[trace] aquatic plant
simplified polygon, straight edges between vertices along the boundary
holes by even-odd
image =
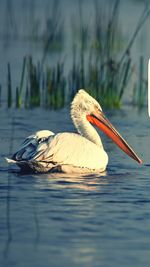
[[[133,73],[133,66],[131,54],[131,48],[138,33],[144,23],[150,14],[150,9],[144,9],[138,22],[134,32],[126,46],[121,31],[118,27],[119,23],[119,7],[121,1],[117,0],[114,5],[112,9],[109,13],[109,17],[105,17],[105,21],[103,19],[101,6],[99,6],[99,2],[95,0],[95,28],[94,37],[91,41],[90,39],[91,45],[88,51],[89,55],[89,60],[87,60],[86,54],[85,47],[82,42],[80,47],[79,54],[80,55],[78,61],[73,59],[72,78],[73,76],[72,88],[72,92],[71,96],[75,94],[79,87],[84,87],[105,106],[112,108],[119,108],[121,105],[125,90],[126,91]],[[136,101],[137,104],[143,103],[143,93],[138,93],[140,101]],[[140,75],[140,89],[143,82],[142,74]],[[81,23],[84,19],[79,19]],[[74,88],[78,88],[75,91]],[[82,29],[82,25],[80,28]]]
[[[133,98],[132,102],[134,106],[135,105],[139,107],[137,108],[142,108],[144,105],[146,99],[146,95],[148,84],[147,80],[144,79],[144,59],[142,55],[140,58],[139,65],[139,69],[137,75],[138,78],[137,82],[134,83],[133,94]]]
[[[3,26],[2,24],[3,30],[2,34],[4,39],[7,40],[10,38],[16,38],[18,34],[18,26],[17,26],[15,13],[14,11],[15,9],[13,5],[12,1],[6,0],[5,2],[4,17]]]
[[[121,43],[120,41],[121,37],[119,33],[119,29],[117,32],[119,5],[119,1],[116,2],[108,19],[105,18],[105,24],[103,26],[102,11],[97,1],[95,1],[95,21],[94,34],[93,38],[89,40],[90,46],[88,51],[89,55],[87,60],[86,54],[85,47],[84,35],[81,30],[81,45],[79,51],[79,57],[78,62],[74,60],[73,61],[72,75],[73,79],[72,84],[72,89],[73,93],[71,94],[73,97],[79,87],[85,88],[104,105],[111,107],[119,107],[128,75],[127,71],[129,66],[129,59],[127,60],[128,62],[123,62],[123,67],[121,67],[122,74],[118,73],[117,69],[118,51],[120,51],[117,46],[117,42]],[[82,23],[84,19],[80,18],[80,23]],[[80,29],[84,28],[81,24]],[[82,11],[79,16],[82,17]],[[86,57],[86,63],[84,62]],[[76,90],[73,89],[76,88]]]
[[[40,69],[39,65],[35,66],[33,63],[31,55],[28,59],[27,68],[28,79],[29,89],[29,95],[30,93],[29,102],[29,106],[32,107],[36,107],[40,106]]]
[[[20,85],[19,89],[17,86],[16,91],[16,108],[20,108],[22,104],[22,98],[23,90],[23,86],[25,75],[26,58],[27,57],[24,57],[23,62],[22,71],[21,76]]]
[[[57,109],[64,107],[65,103],[65,91],[66,81],[63,72],[63,64],[62,64],[58,62],[56,67],[50,68],[51,67],[47,67],[46,72],[46,76],[45,80],[46,80],[44,87],[43,85],[44,100],[43,105],[44,103],[44,107],[48,108],[52,108]]]
[[[64,34],[64,25],[60,7],[60,0],[53,0],[51,4],[51,8],[48,8],[48,11],[52,11],[51,12],[47,14],[45,22],[45,29],[42,34],[41,39],[43,43],[43,49],[42,66],[44,62],[48,53],[55,50],[59,51],[63,48]]]
[[[12,104],[12,92],[11,77],[11,72],[10,63],[8,63],[7,66],[7,72],[8,70],[7,77],[7,107],[10,108]]]
[[[45,11],[43,16],[39,16],[39,12],[37,15],[37,5],[36,1],[21,1],[20,5],[19,10],[23,10],[23,16],[18,16],[17,12],[18,8],[15,7],[15,1],[6,0],[4,6],[4,18],[2,21],[2,29],[0,32],[0,34],[5,42],[8,44],[11,39],[16,39],[26,41],[35,42],[41,44],[43,48],[43,62],[46,56],[49,52],[55,51],[59,51],[63,48],[64,34],[64,27],[62,14],[60,6],[60,0],[48,1],[45,7]]]
[[[81,4],[79,7],[79,28],[80,43],[76,43],[73,37],[72,62],[72,67],[71,67],[68,75],[65,73],[64,62],[59,60],[54,66],[45,66],[45,59],[48,52],[49,42],[52,38],[48,37],[43,56],[40,62],[36,64],[33,61],[32,56],[28,57],[24,57],[23,61],[20,81],[20,85],[16,89],[15,105],[17,109],[24,106],[26,108],[41,107],[53,109],[58,109],[64,107],[64,105],[70,102],[79,88],[85,88],[90,93],[104,106],[111,108],[120,108],[124,94],[127,89],[133,74],[137,72],[132,61],[131,48],[138,33],[147,18],[150,14],[150,9],[144,9],[135,29],[128,43],[126,44],[119,26],[119,9],[120,1],[117,0],[109,11],[109,15],[105,16],[105,21],[103,18],[103,11],[98,1],[95,1],[95,13],[94,32],[90,32],[84,21]],[[133,103],[142,106],[145,98],[145,84],[143,81],[143,59],[142,56],[139,60],[139,78],[138,85],[134,84]],[[8,63],[7,86],[7,105],[10,109],[12,105],[12,89],[10,63]],[[55,29],[60,29],[58,21],[54,19],[53,20],[52,34],[55,34]],[[57,10],[57,17],[60,14],[57,8],[58,3],[57,1],[57,6],[54,2],[53,10]]]

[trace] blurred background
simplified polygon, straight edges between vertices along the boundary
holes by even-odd
[[[57,109],[63,107],[70,102],[76,91],[80,88],[85,88],[105,106],[109,108],[119,108],[125,102],[141,107],[146,103],[147,81],[147,64],[149,56],[150,38],[149,32],[150,16],[148,1],[130,0],[125,1],[121,0],[97,0],[93,1],[87,0],[78,1],[60,0],[6,0],[4,1],[0,0],[0,7],[0,99],[1,105],[18,108],[23,107],[28,108],[40,106],[47,108]]]

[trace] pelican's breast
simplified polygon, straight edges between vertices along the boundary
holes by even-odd
[[[52,158],[53,162],[56,162],[62,164],[67,164],[80,167],[92,169],[105,169],[108,162],[108,158],[107,154],[102,147],[95,145],[95,144],[84,137],[78,134],[72,133],[60,133],[62,134],[57,134],[52,140],[49,145],[49,148],[48,148],[46,157],[48,157]]]

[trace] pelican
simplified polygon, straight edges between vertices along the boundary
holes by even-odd
[[[46,130],[39,131],[34,134],[27,137],[18,150],[12,157],[12,159],[7,159],[9,163],[15,163],[24,171],[30,171],[38,173],[52,172],[77,173],[100,172],[104,172],[108,163],[108,156],[104,149],[101,139],[93,125],[97,126],[100,129],[109,137],[127,154],[141,165],[142,161],[135,153],[123,138],[105,116],[99,103],[83,89],[80,89],[75,96],[71,104],[71,117],[74,125],[77,131],[77,133],[66,132],[54,134],[52,131]]]

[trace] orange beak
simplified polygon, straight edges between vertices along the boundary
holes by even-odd
[[[91,123],[95,125],[101,130],[117,144],[122,150],[132,158],[138,162],[138,163],[142,164],[142,161],[136,154],[128,144],[118,132],[109,121],[105,116],[103,112],[98,112],[96,111],[91,114],[86,116],[87,120]]]

